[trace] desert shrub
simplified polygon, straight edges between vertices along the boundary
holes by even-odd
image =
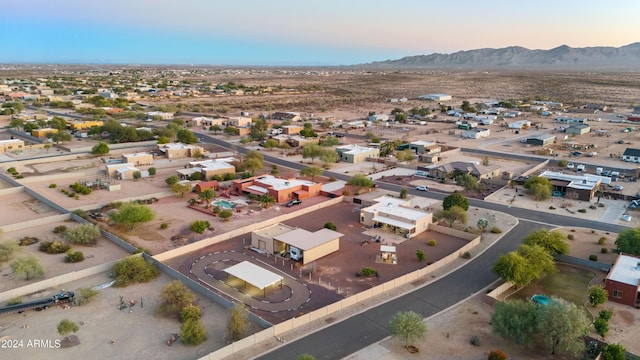
[[[19,248],[18,242],[14,241],[0,241],[0,262],[5,262],[10,260],[18,250]]]
[[[224,209],[220,211],[218,215],[223,221],[229,221],[229,219],[233,216],[233,212],[229,209]]]
[[[503,232],[502,231],[499,227],[495,226],[491,228],[490,232],[495,234],[499,234]]]
[[[53,183],[49,185],[49,188],[56,188],[57,186],[57,185]]]
[[[177,316],[181,317],[184,309],[193,304],[195,300],[195,296],[184,283],[178,280],[174,280],[163,287],[160,297],[161,303],[157,309],[158,313],[167,316]]]
[[[599,318],[604,319],[602,320],[608,321],[612,318],[613,314],[614,313],[610,310],[604,309],[599,312]]]
[[[67,231],[67,227],[63,225],[59,225],[61,226],[56,226],[53,231],[53,233],[58,234],[63,234]]]
[[[191,230],[200,234],[204,233],[207,229],[211,227],[210,223],[208,221],[204,220],[196,220],[190,224],[190,230]]]
[[[87,223],[89,224],[81,224],[72,229],[67,230],[64,234],[64,238],[68,241],[73,244],[86,245],[95,245],[98,239],[101,235],[99,227],[93,224]]]
[[[579,209],[578,212],[581,213],[585,213],[588,211],[585,209]]]
[[[594,327],[597,333],[604,338],[608,332],[609,330],[609,326],[607,321],[602,318],[597,318],[594,323]]]
[[[375,274],[376,273],[375,269],[374,269],[370,267],[364,267],[361,272],[363,276],[371,276]]]
[[[436,244],[437,244],[435,239],[430,239],[429,241],[428,239],[427,245],[430,246],[436,246]]]
[[[589,255],[589,260],[592,261],[596,261],[598,260],[598,256],[594,254],[590,254],[592,255]]]
[[[480,346],[480,338],[476,335],[472,335],[470,339],[470,344],[474,345],[475,346]]]
[[[492,350],[488,355],[488,360],[507,360],[508,358],[508,356],[503,352],[499,350]]]
[[[16,174],[17,172],[17,170],[13,167],[11,167],[7,169],[7,173],[8,172],[11,174]]]
[[[39,239],[36,237],[26,236],[22,238],[21,238],[18,243],[19,246],[26,246],[34,244],[39,242]]]
[[[609,249],[605,247],[601,248],[601,253],[603,254],[607,254],[609,251]]]
[[[73,263],[80,262],[84,260],[84,256],[82,252],[80,251],[74,251],[70,249],[66,252],[66,254],[64,260],[65,262],[69,263]]]
[[[350,192],[348,190],[344,190],[342,194],[344,196],[350,196]]]
[[[551,210],[555,210],[556,208],[553,206],[549,206],[550,211]]]
[[[73,304],[79,306],[87,304],[96,296],[99,294],[99,291],[90,289],[91,288],[81,288],[75,291],[75,296],[73,302]]]
[[[161,230],[162,228],[163,230],[168,228],[169,226],[169,224],[167,223],[162,223],[160,226]]]
[[[416,252],[416,255],[418,259],[420,262],[424,261],[425,257],[425,256],[424,252],[420,249],[419,248]]]
[[[472,257],[472,253],[468,251],[467,251],[462,254],[462,258],[466,259],[470,259]]]
[[[603,236],[604,237],[601,237],[599,238],[597,243],[600,245],[602,245],[606,242],[607,238]]]
[[[206,331],[200,320],[190,320],[182,323],[181,328],[180,337],[182,343],[189,345],[197,345],[201,343],[206,340]]]
[[[180,313],[180,320],[181,322],[192,321],[196,321],[200,320],[202,316],[201,309],[197,305],[189,304],[189,305],[185,306]]]
[[[73,333],[77,332],[79,330],[79,326],[72,321],[67,319],[62,319],[64,320],[61,320],[57,327],[58,333],[63,336]]]
[[[568,234],[567,237],[569,240],[574,240],[575,238],[576,237],[572,234]]]
[[[576,230],[575,229],[571,229],[570,232],[576,232]]]
[[[22,304],[22,298],[20,297],[16,297],[11,299],[7,302],[7,306]]]
[[[82,218],[86,220],[90,217],[89,216],[88,214],[85,210],[79,209],[78,210],[74,210],[73,213]]]
[[[114,287],[124,287],[133,283],[142,283],[147,282],[157,277],[160,273],[158,269],[151,263],[146,261],[140,256],[132,256],[117,262],[112,268],[112,275],[115,279]]]
[[[82,185],[78,182],[77,182],[70,185],[68,187],[75,191],[74,192],[84,195],[88,195],[92,192],[91,188]]]
[[[39,249],[41,251],[50,254],[59,254],[64,253],[70,249],[69,245],[61,241],[47,241],[40,244]]]
[[[337,229],[337,228],[335,224],[331,222],[326,222],[328,223],[325,223],[323,227],[331,230],[336,231]]]

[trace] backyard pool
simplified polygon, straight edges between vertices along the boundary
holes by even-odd
[[[229,201],[223,200],[218,200],[212,203],[214,204],[212,205],[227,209],[231,209],[235,207],[237,205],[234,203]]]
[[[535,294],[537,295],[533,295],[531,298],[532,301],[538,304],[545,305],[549,305],[553,300],[547,296],[545,295]]]

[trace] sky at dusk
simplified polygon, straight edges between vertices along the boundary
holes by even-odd
[[[298,65],[302,66],[349,65],[433,53],[451,53],[464,50],[521,46],[531,49],[549,49],[562,45],[575,47],[606,46],[617,47],[640,41],[640,0],[601,1],[597,0],[521,0],[449,0],[445,1],[415,0],[297,0],[239,0],[231,1],[209,0],[116,0],[100,1],[76,0],[4,0],[2,7],[3,16],[0,22],[0,63],[90,63],[232,65]]]

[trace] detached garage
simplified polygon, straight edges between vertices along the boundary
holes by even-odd
[[[274,237],[274,243],[279,242],[286,245],[288,249],[292,247],[302,250],[302,264],[306,264],[339,250],[339,239],[344,234],[325,228],[313,233],[303,229],[296,229]]]
[[[541,146],[547,146],[552,144],[555,142],[556,136],[552,135],[542,135],[540,136],[539,136],[527,138],[525,143],[530,145]]]

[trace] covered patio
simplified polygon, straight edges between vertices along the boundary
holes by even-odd
[[[227,275],[227,282],[229,278],[228,274],[243,281],[246,289],[247,283],[263,291],[263,296],[266,297],[266,288],[277,283],[282,286],[283,277],[263,268],[248,261],[244,261],[223,270]]]

